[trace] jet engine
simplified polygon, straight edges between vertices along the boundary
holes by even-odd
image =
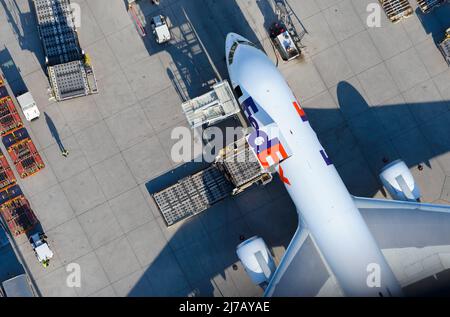
[[[420,201],[420,190],[418,186],[414,180],[413,176],[407,166],[404,162],[400,160],[396,160],[385,166],[382,170],[379,176],[383,184],[387,190],[395,200],[410,201]]]
[[[275,271],[276,267],[273,257],[266,244],[263,239],[257,236],[255,236],[246,240],[237,246],[237,255],[244,267],[252,282],[258,285],[269,283],[271,277]]]

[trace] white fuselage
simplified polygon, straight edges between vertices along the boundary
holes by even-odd
[[[242,105],[247,98],[252,98],[257,108],[243,109],[253,127],[257,129],[263,127],[268,116],[276,123],[285,142],[284,146],[289,147],[291,156],[280,163],[282,170],[281,177],[301,217],[307,226],[326,261],[347,296],[401,296],[401,289],[392,271],[375,241],[347,189],[334,166],[329,160],[315,133],[306,118],[299,115],[299,110],[293,104],[298,101],[281,74],[268,57],[260,50],[249,44],[247,40],[232,32],[227,36],[226,49],[228,70],[232,84],[235,89],[239,86],[239,101]],[[232,58],[228,58],[231,50]],[[237,42],[241,44],[232,46]],[[379,280],[380,286],[376,285]]]

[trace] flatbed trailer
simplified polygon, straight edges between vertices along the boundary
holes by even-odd
[[[427,13],[432,11],[435,8],[439,6],[449,2],[449,0],[417,0],[419,7],[423,13]]]
[[[3,135],[8,133],[23,126],[23,123],[19,115],[12,99],[8,96],[0,99],[0,134]]]
[[[24,128],[18,130],[4,136],[2,140],[10,156],[13,161],[18,172],[21,178],[25,178],[34,174],[45,167],[45,165],[40,155],[31,139],[28,134],[27,130]]]
[[[69,0],[33,0],[38,26],[38,31],[44,50],[46,58],[47,72],[54,97],[58,101],[64,100],[96,93],[98,92],[96,81],[92,66],[86,63],[86,56],[80,46],[70,2]]]
[[[231,195],[232,189],[232,185],[216,167],[211,166],[206,169],[184,178],[180,180],[175,184],[168,187],[152,195],[167,225],[170,226],[182,220],[198,214],[202,212],[221,200]]]
[[[0,213],[4,221],[7,225],[12,235],[17,236],[29,231],[38,223],[37,218],[32,210],[28,201],[22,193],[18,185],[15,185],[10,188],[8,188],[0,193],[0,199],[1,203],[0,208]]]
[[[201,213],[220,201],[230,196],[239,194],[249,187],[256,183],[264,185],[272,180],[271,174],[262,169],[253,152],[250,150],[245,138],[243,138],[221,150],[214,163],[208,167],[200,171],[181,179],[176,183],[151,195],[152,196],[168,227],[182,220]]]
[[[401,19],[406,18],[412,15],[414,11],[410,4],[408,0],[379,0],[380,3],[387,16],[390,20],[391,22],[396,23],[400,21]]]

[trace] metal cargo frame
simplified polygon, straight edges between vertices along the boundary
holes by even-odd
[[[425,13],[431,12],[434,8],[446,3],[448,3],[448,0],[417,0],[417,2],[422,12]]]
[[[153,197],[167,225],[170,226],[182,220],[202,212],[221,200],[231,195],[233,186],[216,167],[210,166],[204,170],[180,180],[175,184],[154,194]]]
[[[28,134],[27,130],[23,128],[11,133],[4,136],[2,140],[21,178],[25,178],[34,174],[45,167],[44,163],[34,144]]]
[[[379,1],[387,16],[391,21],[391,22],[395,23],[399,22],[402,18],[406,18],[413,14],[413,10],[408,0],[379,0]]]
[[[87,56],[82,50],[80,46],[75,26],[75,21],[73,17],[69,0],[33,0],[38,24],[38,29],[46,57],[48,77],[55,99],[60,101],[77,97],[84,96],[98,92],[96,81],[92,66],[87,61]]]
[[[85,68],[81,61],[68,62],[68,63],[51,66],[48,67],[48,73],[51,85],[53,89],[56,100],[60,101],[77,97],[88,95],[90,91],[86,72]]]
[[[253,151],[251,151],[245,137],[233,143],[221,150],[215,161],[215,165],[222,171],[235,187],[233,191],[233,195],[236,195],[254,184],[259,182],[265,184],[270,181],[272,178],[271,174],[265,171],[261,166]]]
[[[38,222],[37,218],[32,210],[28,201],[22,193],[21,189],[17,184],[4,189],[0,193],[0,213],[4,221],[7,225],[12,235],[17,236],[31,230]]]
[[[10,96],[0,99],[0,134],[3,135],[8,133],[23,126],[23,123],[18,113],[13,101]]]
[[[232,89],[226,80],[214,85],[212,90],[203,95],[187,101],[182,104],[182,109],[192,129],[205,125],[210,125],[221,121],[240,112],[240,108],[234,96]]]
[[[82,59],[82,52],[78,40],[71,11],[69,0],[34,0],[36,14],[37,18],[39,34],[41,38],[45,54],[48,60],[48,65],[53,65],[65,63],[76,60]]]
[[[16,179],[12,170],[6,158],[3,153],[0,152],[0,190],[2,190],[7,187],[16,183]]]

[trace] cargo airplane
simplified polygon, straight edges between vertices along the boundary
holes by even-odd
[[[307,115],[280,72],[266,54],[245,38],[235,33],[229,33],[226,39],[226,60],[231,83],[241,106],[252,128],[252,132],[246,137],[248,142],[263,168],[277,171],[296,207],[299,218],[299,225],[277,269],[271,254],[261,237],[252,237],[236,247],[238,256],[253,281],[264,286],[266,296],[282,296],[315,295],[307,288],[315,273],[304,269],[316,270],[309,258],[313,251],[306,241],[310,241],[330,274],[334,276],[341,293],[346,296],[403,296],[403,291],[400,282],[387,261],[361,212],[382,212],[385,219],[398,212],[409,212],[450,213],[450,207],[419,203],[420,193],[408,168],[402,161],[396,161],[386,166],[380,175],[382,181],[395,200],[386,200],[354,197],[349,192],[310,124]]]

